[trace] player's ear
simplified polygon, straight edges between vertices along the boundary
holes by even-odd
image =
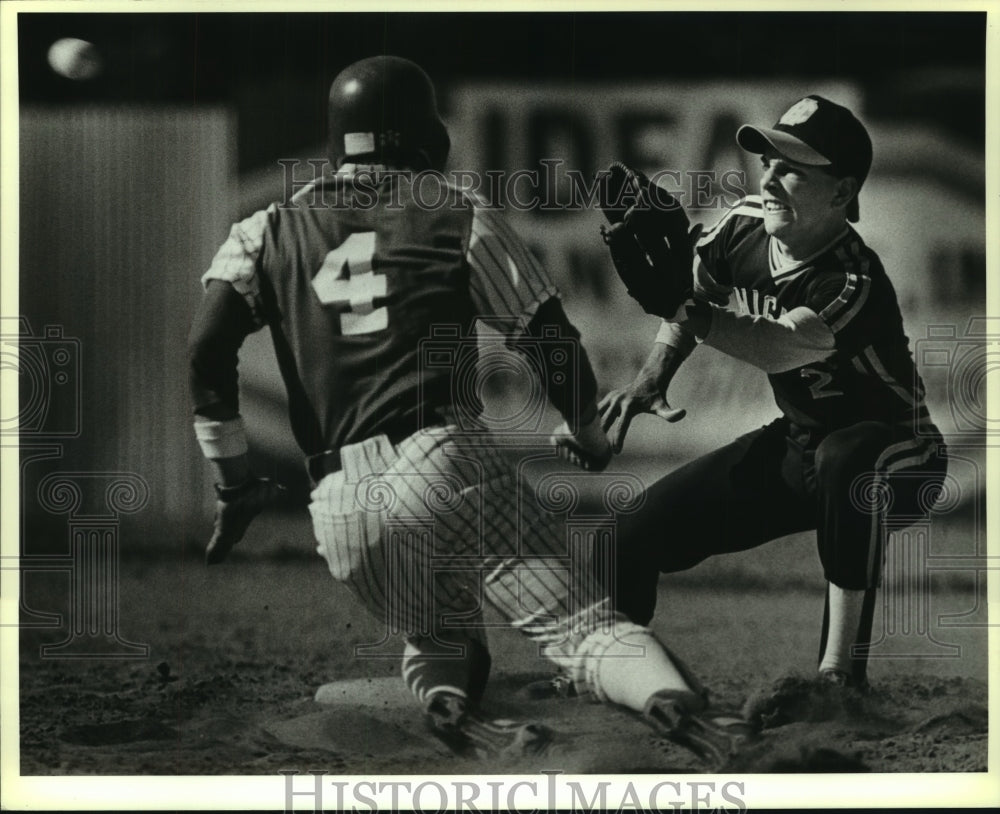
[[[834,188],[834,195],[831,203],[834,208],[846,207],[858,192],[859,186],[856,178],[852,176],[848,176],[838,179]]]

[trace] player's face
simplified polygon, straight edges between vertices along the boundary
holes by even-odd
[[[818,167],[810,166],[791,161],[771,151],[761,156],[763,170],[760,182],[760,191],[764,208],[764,223],[766,231],[791,248],[803,250],[822,247],[811,245],[819,241],[826,241],[832,229],[842,228],[844,209],[835,205],[839,180]]]

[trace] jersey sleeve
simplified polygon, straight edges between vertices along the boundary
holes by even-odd
[[[475,206],[467,255],[471,271],[470,280],[470,292],[479,317],[513,338],[523,335],[526,325],[542,304],[558,295],[558,290],[543,267],[522,240],[504,220],[498,211]]]
[[[202,275],[201,282],[206,288],[213,279],[229,283],[243,298],[251,310],[256,330],[266,323],[261,295],[259,274],[266,231],[273,226],[273,221],[277,216],[277,207],[273,204],[265,210],[261,210],[232,226],[229,236],[216,253],[208,270]]]
[[[840,270],[823,272],[812,287],[807,304],[828,327],[833,334],[838,352],[853,355],[871,343],[880,331],[882,320],[882,309],[879,304],[880,296],[875,282],[868,272],[869,261],[860,256],[855,256],[850,260],[845,260]]]
[[[736,233],[747,218],[760,216],[761,204],[757,196],[749,196],[742,199],[722,216],[717,223],[702,234],[696,245],[695,277],[694,284],[695,295],[718,305],[725,305],[733,286],[732,272],[728,260],[730,246],[736,238]]]
[[[724,307],[728,302],[732,289],[732,285],[719,282],[713,275],[709,268],[700,255],[696,255],[694,261],[693,293],[696,298]]]
[[[804,306],[795,308],[775,319],[746,314],[738,314],[722,307],[713,307],[710,327],[703,342],[729,355],[747,362],[769,373],[779,373],[824,360],[835,352],[834,338],[826,324],[810,309]]]
[[[204,455],[210,459],[228,458],[244,454],[247,450],[246,432],[239,412],[238,365],[238,352],[246,336],[255,330],[254,319],[243,297],[230,285],[218,280],[209,280],[191,328],[188,340],[189,386],[195,417],[195,433]]]

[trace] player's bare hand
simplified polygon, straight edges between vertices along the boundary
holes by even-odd
[[[607,434],[614,453],[620,453],[633,418],[640,414],[647,413],[656,415],[668,422],[680,421],[687,414],[684,408],[672,408],[663,393],[654,381],[640,376],[628,387],[610,391],[600,401],[598,407],[603,429]]]
[[[216,503],[216,509],[214,533],[207,547],[205,555],[207,566],[222,562],[231,550],[243,537],[253,519],[265,508],[278,502],[286,492],[285,486],[266,478],[251,477],[243,484],[230,488],[217,487],[218,499]]]

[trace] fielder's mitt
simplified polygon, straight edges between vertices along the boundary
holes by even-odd
[[[644,174],[616,161],[611,164],[607,176],[600,185],[599,205],[611,226],[601,228],[602,237],[609,247],[613,263],[628,292],[646,312],[670,320],[693,293],[693,250],[700,228],[691,229],[689,220],[680,203],[670,194],[650,181]]]

